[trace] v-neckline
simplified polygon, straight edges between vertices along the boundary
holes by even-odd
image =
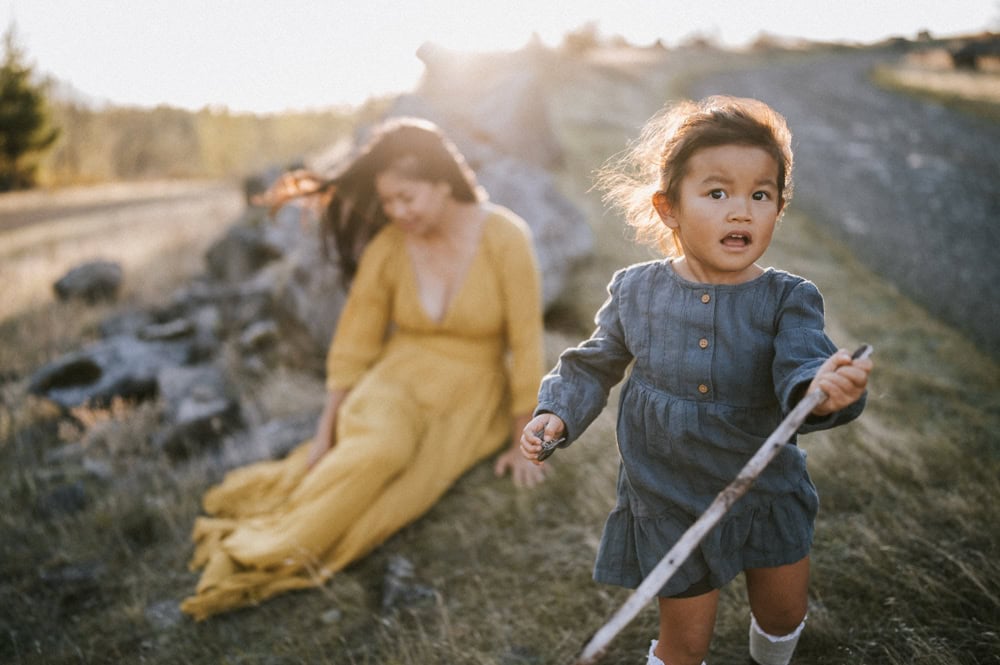
[[[435,318],[428,310],[421,295],[419,274],[412,255],[404,240],[404,249],[410,269],[411,283],[417,305],[423,317],[435,327],[441,327],[447,321],[464,291],[474,268],[481,254],[487,225],[491,216],[489,211],[483,211],[483,217],[474,246],[473,254],[454,292],[443,307],[440,318]]]

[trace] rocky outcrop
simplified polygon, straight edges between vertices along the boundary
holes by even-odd
[[[92,302],[116,299],[123,279],[123,272],[121,267],[118,263],[107,261],[93,261],[77,266],[69,271],[52,286],[59,300],[67,300],[76,299]]]
[[[322,360],[347,294],[336,265],[323,254],[314,212],[295,205],[286,206],[272,219],[250,203],[242,216],[206,251],[206,275],[175,293],[168,304],[145,311],[126,310],[111,316],[101,326],[103,339],[40,368],[30,379],[30,390],[69,410],[78,406],[107,406],[116,396],[136,401],[158,399],[163,421],[150,444],[173,459],[184,459],[214,446],[223,437],[241,431],[258,449],[256,431],[269,431],[276,443],[264,449],[277,456],[312,435],[316,414],[280,421],[270,420],[241,395],[240,385],[282,363],[323,373]],[[583,212],[561,194],[549,169],[561,162],[560,145],[549,124],[545,97],[546,52],[534,46],[517,53],[461,56],[427,45],[419,51],[428,71],[416,92],[400,97],[386,115],[415,115],[434,121],[457,143],[492,200],[522,216],[532,230],[543,279],[543,303],[549,307],[562,293],[574,264],[590,253],[593,240]],[[334,168],[365,139],[366,128],[360,129],[352,145],[337,145],[307,165],[314,169]],[[277,438],[268,427],[288,434]],[[257,191],[266,183],[254,181]]]

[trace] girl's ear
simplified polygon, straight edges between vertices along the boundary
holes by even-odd
[[[652,204],[662,222],[670,228],[677,228],[678,224],[674,215],[672,209],[667,193],[663,191],[657,191],[652,196]]]

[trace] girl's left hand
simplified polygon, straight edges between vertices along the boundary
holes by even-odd
[[[829,397],[813,410],[812,415],[825,416],[845,408],[859,399],[866,389],[869,375],[874,363],[868,358],[852,360],[850,352],[845,349],[840,349],[823,363],[809,386],[807,393],[821,388]]]

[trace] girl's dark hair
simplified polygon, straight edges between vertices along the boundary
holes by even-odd
[[[381,207],[375,186],[376,176],[389,170],[405,178],[434,183],[448,183],[452,198],[461,202],[478,202],[486,198],[465,158],[436,125],[424,119],[402,117],[388,120],[375,127],[361,149],[331,177],[324,179],[305,171],[290,174],[272,197],[278,207],[290,198],[306,195],[319,195],[321,203],[321,236],[324,252],[330,257],[332,244],[345,284],[354,277],[362,249],[388,221]]]
[[[681,252],[671,229],[661,222],[652,205],[652,197],[658,191],[664,192],[672,206],[678,204],[680,184],[692,155],[700,149],[733,144],[758,147],[769,153],[778,165],[778,209],[780,214],[791,199],[793,189],[791,135],[784,118],[767,104],[754,99],[713,95],[698,102],[686,101],[667,106],[649,120],[637,141],[628,149],[608,162],[599,173],[597,185],[605,190],[604,200],[623,211],[628,224],[636,230],[637,239],[655,246],[669,256],[678,256]]]

